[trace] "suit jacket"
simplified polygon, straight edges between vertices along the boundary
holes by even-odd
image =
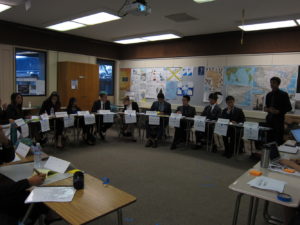
[[[164,102],[164,108],[163,113],[166,115],[170,115],[171,113],[171,104],[165,101]],[[159,111],[159,101],[155,101],[155,103],[154,101],[151,107],[151,111]]]
[[[131,104],[132,106],[132,110],[136,110],[134,111],[139,112],[139,107],[137,103],[136,102],[132,102]],[[124,106],[123,113],[126,109],[127,111],[127,107],[125,104]]]
[[[245,122],[245,116],[242,109],[235,107],[234,107],[230,113],[226,113],[228,112],[228,108],[225,108],[222,112],[222,118],[227,119],[231,120],[229,121],[234,121],[238,123],[242,123]]]
[[[184,107],[186,106],[178,106],[176,112],[180,112],[179,111],[181,112],[183,116],[188,117],[194,117],[196,115],[196,111],[195,107],[193,107],[189,105],[188,106]]]
[[[207,119],[212,120],[217,120],[220,116],[221,118],[222,111],[220,107],[216,104],[213,109],[212,111],[211,109],[211,105],[206,106],[201,114],[201,116],[206,116]]]
[[[92,112],[96,112],[101,109],[101,100],[96,100],[98,101],[95,101],[92,107],[92,111],[91,109]],[[111,101],[107,100],[104,105],[104,110],[111,110],[110,102]]]
[[[9,104],[6,111],[6,116],[7,120],[12,119],[14,120],[19,119],[24,117],[24,115],[23,110],[14,105],[10,104]]]

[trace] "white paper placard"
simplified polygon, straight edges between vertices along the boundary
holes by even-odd
[[[146,111],[146,115],[149,116],[157,116],[157,111]]]
[[[23,138],[27,138],[29,135],[29,128],[27,124],[25,124],[21,126],[21,130],[22,136]]]
[[[65,173],[65,172],[69,166],[70,164],[70,162],[51,156],[50,156],[45,165],[44,168],[60,173]]]
[[[68,113],[66,112],[55,112],[56,119],[57,118],[63,118],[68,117]]]
[[[137,121],[137,119],[136,114],[125,114],[125,124],[130,124],[138,122]]]
[[[88,111],[79,111],[78,110],[77,115],[81,116],[88,115],[91,113]]]
[[[202,116],[195,116],[194,119],[194,127],[196,131],[205,132],[206,126],[206,117]]]
[[[130,115],[128,114],[132,115],[136,115],[136,110],[125,110],[125,114],[127,114]]]
[[[243,138],[245,139],[254,140],[258,140],[259,138],[259,124],[254,122],[244,122],[244,133]]]
[[[77,190],[72,187],[35,187],[31,192],[25,201],[26,204],[30,203],[47,202],[71,202]]]
[[[228,119],[225,119],[219,118],[215,125],[214,133],[218,134],[222,136],[227,136],[228,126],[230,122]]]
[[[114,114],[110,113],[106,114],[103,114],[103,123],[113,123],[114,121]]]
[[[112,112],[109,110],[98,110],[97,113],[102,115],[109,114]]]
[[[16,150],[16,154],[17,152],[21,157],[25,158],[27,155],[30,149],[30,146],[23,144],[25,143],[19,142],[18,146]]]
[[[40,120],[41,127],[41,131],[44,132],[50,131],[50,126],[49,119],[44,119]]]
[[[15,120],[15,123],[18,127],[22,127],[21,126],[26,124],[24,120],[25,119],[20,118],[22,119],[19,119]]]
[[[75,120],[74,116],[70,115],[69,117],[65,117],[63,118],[64,120],[64,127],[66,128],[73,127],[75,122]]]
[[[182,117],[182,114],[173,113],[170,115],[169,122],[169,126],[171,127],[175,127],[179,128],[180,126],[180,121]]]
[[[152,116],[151,114],[149,117],[149,125],[160,125],[160,117],[156,115]]]
[[[94,114],[85,114],[84,117],[84,121],[85,125],[89,125],[94,124],[96,123],[95,116]]]

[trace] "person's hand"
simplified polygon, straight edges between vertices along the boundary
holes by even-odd
[[[280,165],[281,164],[285,166],[289,166],[288,167],[294,168],[295,164],[297,167],[297,163],[291,160],[285,159],[281,159],[280,161]]]
[[[46,174],[39,174],[41,175],[36,175],[29,178],[28,179],[29,184],[32,186],[38,186],[42,184],[43,184],[44,180],[45,182]]]

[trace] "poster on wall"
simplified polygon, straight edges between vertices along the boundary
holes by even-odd
[[[121,68],[120,71],[120,90],[127,91],[131,90],[130,89],[130,85],[131,69],[129,68]]]

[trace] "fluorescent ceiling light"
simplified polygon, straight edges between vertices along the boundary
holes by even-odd
[[[239,28],[245,31],[255,31],[259,30],[274,29],[280,28],[291,27],[297,26],[296,22],[293,20],[287,20],[285,21],[279,21],[275,22],[261,23],[256,24],[244,25],[239,26]]]
[[[106,22],[116,20],[121,18],[119,17],[105,12],[101,12],[101,13],[94,14],[87,16],[72,20],[75,22],[87,25],[93,25]]]
[[[130,39],[127,39],[114,41],[115,43],[124,44],[131,44],[136,43],[147,42],[147,40],[140,38],[134,38]]]
[[[2,12],[11,8],[12,7],[4,4],[0,4],[0,12]]]
[[[141,38],[144,39],[148,41],[152,41],[165,40],[180,38],[180,36],[172,34],[164,34],[160,35],[156,35],[144,37]]]
[[[194,2],[199,3],[203,3],[215,1],[216,0],[194,0]]]
[[[64,22],[50,26],[46,27],[49,29],[60,31],[66,31],[79,28],[82,27],[86,26],[83,24],[78,23],[70,21],[65,21],[67,22]]]

